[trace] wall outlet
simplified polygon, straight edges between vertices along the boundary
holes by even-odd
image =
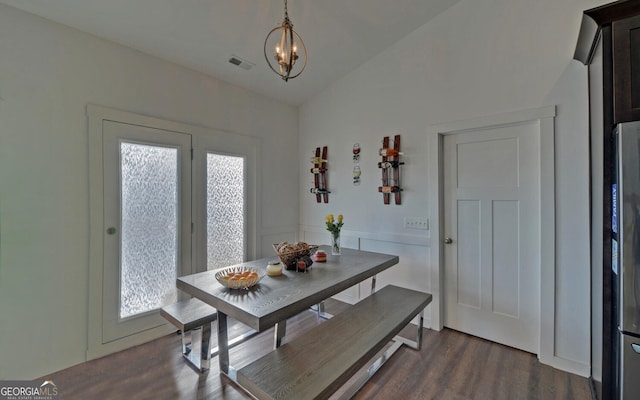
[[[404,220],[404,227],[410,229],[430,230],[429,229],[429,222],[428,218],[424,217],[405,217]]]

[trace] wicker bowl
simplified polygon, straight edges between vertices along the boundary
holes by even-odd
[[[233,266],[218,271],[215,275],[216,280],[222,285],[231,289],[247,289],[257,284],[266,274],[265,270],[251,267],[241,266]],[[241,276],[236,278],[239,274]]]
[[[319,246],[309,245],[307,249],[295,251],[283,251],[279,252],[277,248],[279,244],[273,244],[273,247],[280,261],[284,264],[287,269],[291,269],[296,267],[296,264],[299,259],[306,256],[310,257],[315,253]]]

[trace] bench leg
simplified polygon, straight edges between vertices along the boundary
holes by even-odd
[[[202,371],[210,369],[211,347],[211,323],[208,323],[202,326],[201,350],[200,353],[200,370]]]
[[[420,351],[422,342],[423,334],[424,313],[424,312],[424,310],[420,312],[419,317],[418,331],[416,341],[417,345],[415,349]]]
[[[190,360],[190,358],[192,347],[192,333],[190,330],[185,332],[185,331],[181,332],[182,352],[183,356],[188,360]]]
[[[193,353],[193,331],[191,330],[181,333],[182,350],[182,354],[185,360],[194,368],[200,372],[202,372],[209,369],[210,365],[211,351],[211,323],[208,323],[199,328],[200,332],[201,340],[200,353],[197,355]]]
[[[419,319],[416,336],[416,341],[412,340],[399,336],[394,337],[393,340],[398,343],[404,344],[414,350],[420,350],[422,342],[423,332],[424,310],[419,313]]]

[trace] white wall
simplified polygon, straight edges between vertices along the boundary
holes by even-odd
[[[356,238],[375,236],[388,244],[375,246],[401,255],[401,267],[391,279],[408,286],[430,289],[428,257],[429,240],[423,232],[402,228],[405,216],[427,216],[427,192],[436,188],[427,181],[427,126],[549,105],[557,105],[556,132],[556,271],[555,366],[587,376],[590,362],[590,297],[588,181],[589,177],[587,69],[581,63],[572,60],[582,12],[606,1],[560,0],[463,0],[304,104],[300,112],[301,177],[300,218],[302,235],[321,232],[324,215],[330,212],[345,214],[345,233]],[[403,206],[384,205],[376,189],[380,182],[376,152],[384,135],[401,134],[405,153]],[[318,205],[306,189],[311,186],[308,155],[317,145],[329,145],[331,203]],[[358,187],[351,185],[351,146],[358,141],[362,148],[362,184]],[[407,243],[425,250],[406,252]]]
[[[298,160],[290,156],[298,151],[298,108],[277,102],[209,77],[8,7],[0,5],[0,375],[0,379],[30,379],[84,361],[87,344],[89,220],[88,163],[86,104],[91,103],[170,120],[263,138],[262,187],[259,191],[262,219],[257,225],[264,251],[272,252],[270,245],[283,237],[294,238],[298,225],[298,200],[294,194],[298,189]]]

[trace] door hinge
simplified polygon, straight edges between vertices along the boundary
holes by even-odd
[[[191,226],[191,234],[194,234],[194,224],[192,221]]]
[[[192,147],[190,151],[191,155],[191,160],[195,159],[194,158],[194,150]]]

